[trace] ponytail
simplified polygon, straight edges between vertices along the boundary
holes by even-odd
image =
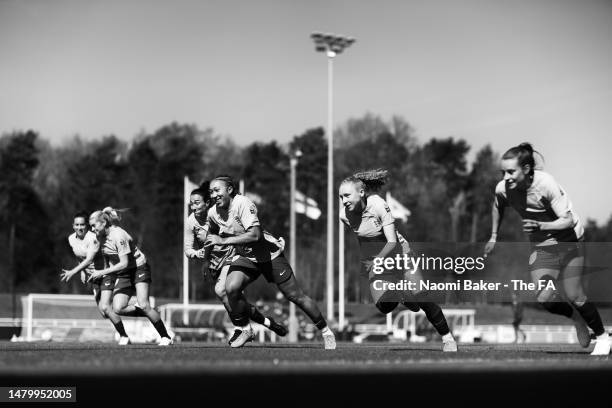
[[[506,151],[502,157],[502,159],[512,159],[516,158],[518,163],[521,167],[528,165],[530,166],[530,175],[533,175],[535,169],[542,170],[543,168],[544,158],[539,152],[535,151],[530,143],[525,142],[513,147]],[[537,165],[536,164],[534,153],[538,155],[539,159]]]
[[[101,220],[105,222],[107,227],[114,225],[119,225],[121,217],[120,218],[120,213],[125,211],[128,209],[115,209],[109,206],[101,210],[94,211],[90,216],[90,220],[94,218],[97,222]]]
[[[349,182],[359,185],[365,189],[367,193],[376,192],[388,181],[388,170],[380,168],[378,169],[374,169],[362,171],[354,173],[351,177],[346,178],[342,183]]]
[[[108,216],[111,225],[118,225],[120,221],[121,218],[117,210],[109,206],[103,209],[102,212]]]

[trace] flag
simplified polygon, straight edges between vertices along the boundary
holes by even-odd
[[[307,197],[301,192],[296,190],[295,195],[295,210],[297,213],[304,214],[309,218],[317,220],[321,216],[321,212],[316,201],[311,198]]]
[[[400,202],[393,198],[388,191],[386,194],[386,201],[391,211],[392,216],[396,219],[402,219],[403,222],[407,222],[408,218],[411,214],[410,210],[403,206]]]
[[[263,200],[261,196],[255,193],[251,192],[245,191],[245,186],[244,179],[240,179],[239,184],[239,190],[238,192],[251,200],[254,204],[259,205],[263,202]]]
[[[263,202],[262,197],[259,195],[255,193],[249,192],[245,192],[244,195],[251,200],[254,204],[259,205]]]

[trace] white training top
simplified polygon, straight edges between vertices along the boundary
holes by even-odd
[[[76,233],[73,233],[67,238],[73,252],[78,259],[80,264],[87,256],[87,253],[92,249],[96,251],[93,261],[86,267],[85,271],[88,273],[92,273],[96,269],[104,269],[104,260],[101,252],[99,251],[100,247],[96,234],[91,231],[87,231],[85,235],[82,239],[77,237]]]

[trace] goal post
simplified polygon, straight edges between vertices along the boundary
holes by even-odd
[[[93,294],[63,294],[31,293],[22,297],[23,314],[22,338],[25,332],[25,341],[34,341],[40,339],[35,334],[35,328],[45,328],[50,330],[69,329],[90,329],[111,328],[110,324],[99,314]],[[130,318],[122,317],[127,326],[135,326],[139,338],[142,333],[140,326],[127,324],[131,321],[135,322],[136,318]],[[155,298],[150,296],[151,307],[155,307]]]
[[[159,306],[160,314],[167,328],[171,330],[182,338],[193,338],[208,341],[218,341],[222,339],[234,328],[223,305],[218,303],[203,303],[197,304],[191,303],[186,305],[182,303],[169,303]],[[252,322],[251,324],[256,336],[260,342],[270,341],[271,342],[276,342],[277,338],[276,334],[267,329],[262,325]]]

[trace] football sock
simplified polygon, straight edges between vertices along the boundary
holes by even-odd
[[[265,320],[265,318],[263,314],[253,305],[249,304],[249,319],[259,324],[264,324]]]
[[[249,325],[249,321],[251,312],[251,308],[241,292],[228,292],[227,296],[229,304],[231,309],[230,318],[235,327],[244,327]]]
[[[128,337],[125,331],[125,329],[122,321],[117,322],[119,323],[113,323],[114,327],[121,337]]]
[[[320,330],[324,330],[325,328],[330,329],[328,328],[327,327],[327,323],[326,321],[320,313],[319,316],[316,320],[314,319],[312,319],[316,327]]]
[[[572,314],[573,314],[573,310],[569,303],[562,301],[548,301],[546,302],[542,302],[541,304],[545,309],[551,313],[561,315],[566,317],[571,318]]]
[[[162,320],[160,318],[160,320],[156,322],[152,322],[153,325],[161,337],[165,337],[170,338],[166,330],[166,328]]]
[[[596,336],[600,336],[601,334],[606,333],[599,313],[597,309],[593,303],[587,301],[581,306],[575,306],[576,309],[585,321],[587,325],[591,328]]]
[[[439,334],[443,336],[450,332],[446,319],[443,313],[441,308],[435,303],[431,302],[418,302],[419,307],[425,312],[426,316],[429,321],[434,327]]]

